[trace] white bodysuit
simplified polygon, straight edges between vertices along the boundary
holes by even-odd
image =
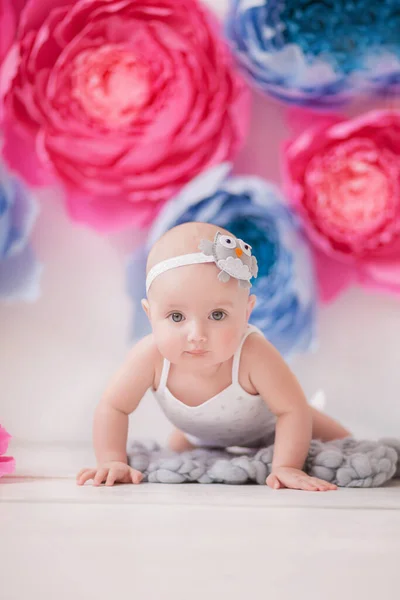
[[[244,342],[248,335],[255,333],[263,335],[255,326],[249,326],[234,356],[232,370],[232,383],[222,391],[208,400],[197,406],[188,406],[172,395],[167,386],[170,362],[164,358],[163,368],[158,389],[152,392],[169,421],[186,434],[187,439],[196,446],[219,447],[225,448],[234,446],[251,447],[261,445],[270,438],[275,429],[276,417],[269,409],[261,396],[248,393],[239,385],[239,369],[241,352]]]

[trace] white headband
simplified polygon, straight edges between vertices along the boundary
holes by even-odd
[[[214,262],[214,256],[208,256],[202,253],[193,253],[191,254],[181,255],[163,261],[155,265],[149,272],[146,279],[146,293],[148,293],[150,287],[156,277],[165,272],[171,269],[183,266],[194,264],[207,263]]]
[[[213,241],[203,239],[199,245],[200,253],[193,253],[174,257],[163,261],[155,265],[149,272],[146,279],[146,295],[151,285],[156,277],[165,272],[171,269],[192,264],[213,263],[221,270],[218,276],[219,281],[226,283],[232,277],[238,279],[240,287],[251,288],[250,278],[257,277],[258,271],[257,259],[251,253],[251,247],[240,239],[230,235],[223,235],[219,232],[217,232]]]

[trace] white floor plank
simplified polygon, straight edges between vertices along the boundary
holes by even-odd
[[[266,508],[257,511],[254,507],[133,504],[23,504],[3,503],[0,507],[0,530],[1,600],[24,600],[29,597],[44,600],[101,600],[130,597],[153,600],[184,600],[266,598],[273,600],[372,600],[398,597],[398,564],[400,553],[400,512],[395,510],[313,510],[302,508]]]
[[[307,507],[315,509],[320,508],[353,508],[400,509],[400,480],[396,480],[383,487],[368,489],[349,488],[321,493],[290,490],[272,490],[266,486],[250,485],[245,486],[187,484],[163,484],[117,485],[110,488],[103,486],[97,488],[88,483],[78,487],[73,479],[66,479],[9,477],[3,479],[0,488],[0,502],[50,503],[59,502],[90,504],[138,504],[207,506],[214,507],[221,506],[242,507]]]
[[[129,594],[140,600],[238,600],[266,597],[270,600],[371,600],[396,598],[399,594],[398,569],[400,554],[400,480],[376,489],[341,489],[335,492],[317,493],[283,490],[274,491],[265,486],[239,486],[191,484],[177,485],[145,484],[95,488],[91,485],[76,486],[73,475],[90,457],[90,450],[77,447],[73,449],[59,446],[19,448],[17,476],[1,479],[0,487],[0,600],[25,600],[29,598],[44,600],[122,600]]]

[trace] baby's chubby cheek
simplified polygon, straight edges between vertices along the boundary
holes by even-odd
[[[234,354],[240,342],[243,333],[241,323],[237,323],[236,325],[228,328],[221,328],[213,337],[211,350],[218,354],[222,359],[227,360]]]
[[[172,362],[176,362],[177,357],[181,354],[182,350],[182,343],[178,336],[171,335],[170,329],[168,326],[164,326],[153,326],[153,331],[154,339],[158,349],[163,357]]]

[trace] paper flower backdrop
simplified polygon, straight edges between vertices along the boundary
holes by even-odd
[[[398,0],[313,0],[231,0],[231,6],[226,26],[227,35],[240,62],[255,85],[265,92],[288,102],[320,106],[344,103],[361,92],[378,93],[400,92],[400,13]]]
[[[330,300],[353,281],[382,291],[400,294],[400,111],[377,110],[350,120],[339,118],[322,119],[285,145],[283,161],[287,197],[300,217],[314,247],[322,296],[323,300]]]
[[[10,434],[0,425],[0,477],[9,474],[13,473],[15,469],[15,460],[13,457],[5,456],[4,455],[7,450],[9,442],[11,438]]]
[[[14,39],[16,28],[16,17],[13,4],[13,0],[0,0],[0,66]]]
[[[145,264],[149,249],[157,238],[173,226],[189,221],[211,222],[226,228],[250,244],[258,261],[259,271],[257,279],[253,280],[252,293],[257,294],[257,303],[250,319],[286,357],[296,352],[305,351],[311,347],[315,333],[315,296],[312,264],[308,247],[299,230],[298,224],[283,202],[277,189],[265,181],[255,177],[228,177],[229,166],[225,164],[210,170],[197,178],[182,191],[180,195],[168,204],[159,215],[150,231],[145,247],[138,249],[131,259],[128,269],[128,286],[135,308],[135,334],[137,339],[151,331],[139,301],[145,297]]]
[[[0,161],[0,301],[32,301],[38,299],[39,291],[41,268],[35,257],[29,243],[29,237],[37,215],[37,207],[29,192],[21,182],[7,171]]]
[[[5,157],[33,185],[60,180],[65,186],[69,211],[72,217],[99,230],[109,230],[131,225],[144,226],[150,223],[166,200],[206,167],[233,157],[240,146],[247,128],[249,93],[241,78],[234,70],[229,52],[213,16],[195,0],[61,0],[30,0],[22,13],[17,42],[4,74],[5,130]]]

